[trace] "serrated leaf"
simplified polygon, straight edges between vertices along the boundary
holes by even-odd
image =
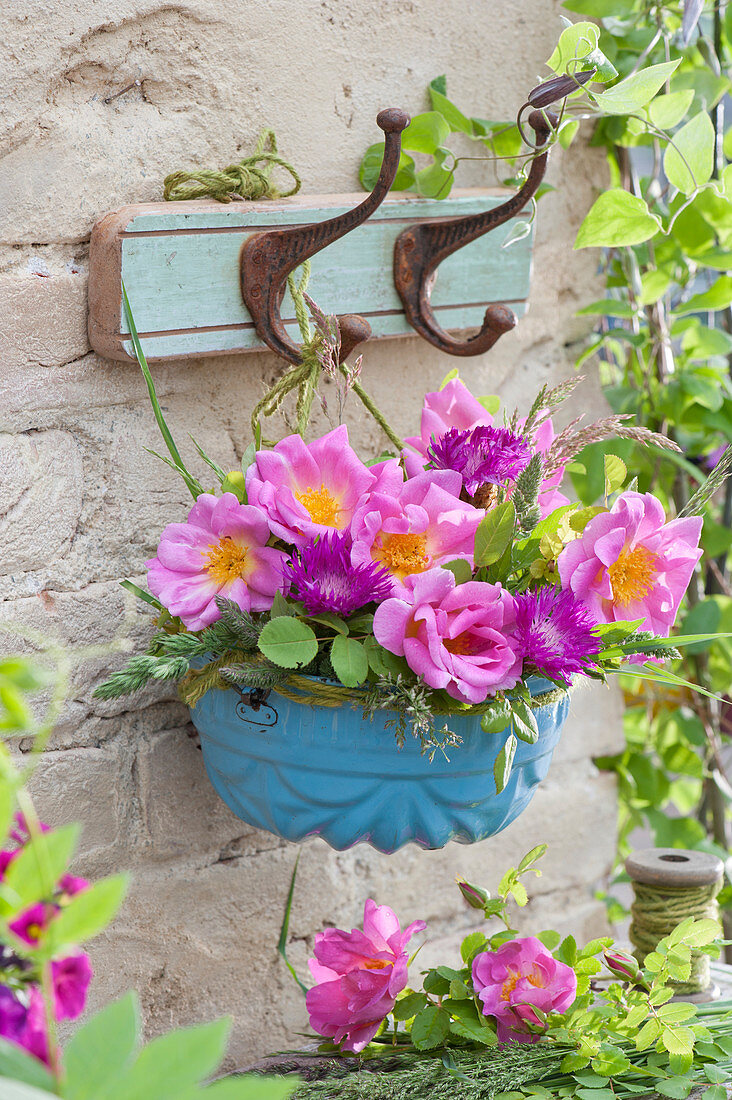
[[[473,932],[464,938],[461,944],[460,951],[463,962],[468,964],[476,953],[484,949],[485,945],[485,935],[481,932]]]
[[[453,573],[457,584],[461,584],[470,580],[472,576],[472,571],[469,562],[463,559],[458,559],[442,564],[441,567]]]
[[[450,1032],[450,1018],[446,1011],[435,1005],[428,1005],[414,1019],[411,1030],[411,1040],[417,1049],[422,1050],[432,1049],[440,1045]]]
[[[361,684],[366,679],[369,669],[368,657],[363,645],[360,641],[350,637],[339,635],[333,641],[330,652],[330,657],[333,668],[341,683],[348,687],[355,687]]]
[[[511,702],[513,730],[517,737],[526,743],[533,744],[537,742],[539,735],[538,723],[532,708],[522,699],[514,698]]]
[[[688,1077],[672,1077],[665,1080],[657,1080],[654,1087],[658,1093],[664,1096],[672,1098],[672,1100],[684,1100],[690,1093],[693,1087],[693,1080]]]
[[[318,653],[318,643],[315,633],[307,624],[289,616],[280,616],[267,622],[260,633],[258,644],[260,651],[273,663],[286,668],[298,668],[309,664]]]
[[[428,1004],[427,999],[423,993],[413,992],[404,997],[398,999],[392,1012],[392,1014],[396,1020],[403,1021],[411,1019]]]
[[[522,873],[530,868],[541,859],[546,853],[548,849],[548,845],[544,843],[533,847],[520,861],[517,868],[518,873]]]
[[[624,462],[617,456],[613,454],[604,454],[604,461],[605,495],[608,496],[622,487],[627,475],[627,468]]]

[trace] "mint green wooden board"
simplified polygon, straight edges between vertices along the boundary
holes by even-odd
[[[300,225],[334,217],[363,199],[363,195],[298,197],[271,202],[219,204],[207,202],[163,203],[127,207],[103,219],[93,229],[90,259],[90,337],[93,348],[107,357],[129,361],[134,358],[121,300],[121,279],[125,284],[145,354],[151,361],[243,352],[263,348],[240,294],[239,259],[242,243],[253,233],[277,226]],[[504,196],[464,190],[441,202],[394,195],[385,200],[371,219],[315,256],[308,291],[326,313],[360,313],[370,321],[374,338],[414,333],[404,316],[392,280],[394,238],[408,225],[427,218],[479,213],[503,201]],[[457,330],[480,326],[487,304],[506,303],[520,316],[525,310],[529,289],[532,236],[501,248],[516,222],[510,221],[452,255],[440,266],[432,300],[442,327]],[[287,294],[281,311],[291,337],[300,342],[291,301]]]

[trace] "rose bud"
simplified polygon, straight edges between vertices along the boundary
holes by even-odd
[[[487,891],[479,887],[473,885],[462,879],[457,879],[458,886],[463,897],[472,908],[483,910],[490,897]]]
[[[604,960],[609,970],[616,976],[626,981],[636,983],[640,974],[640,966],[635,958],[618,951],[604,951]]]

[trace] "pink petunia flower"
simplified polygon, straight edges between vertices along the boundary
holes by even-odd
[[[470,430],[478,426],[493,426],[493,417],[458,378],[454,378],[441,389],[425,395],[419,437],[406,437],[405,441],[413,450],[404,451],[405,466],[410,478],[421,472],[427,460],[428,449],[434,441],[439,441],[451,429]],[[564,476],[563,466],[542,481],[538,502],[542,519],[557,508],[569,503],[568,498],[558,491]],[[542,454],[548,451],[555,437],[552,421],[549,417],[534,432],[533,449]],[[524,421],[520,419],[516,428],[520,431]]]
[[[156,557],[147,562],[149,589],[173,615],[179,616],[189,630],[200,630],[220,617],[214,597],[221,595],[234,600],[243,610],[264,611],[271,607],[274,595],[282,586],[282,567],[286,555],[266,545],[271,533],[265,515],[259,508],[241,504],[233,493],[225,493],[219,498],[207,493],[198,497],[185,522],[169,524],[163,532]]]
[[[54,999],[54,1012],[57,1020],[78,1018],[84,1011],[88,989],[93,973],[90,961],[86,954],[78,954],[55,960],[51,962]]]
[[[361,461],[349,445],[347,427],[341,426],[307,445],[298,434],[287,437],[270,450],[257,452],[255,461],[247,472],[246,485],[248,501],[266,513],[272,532],[287,542],[301,547],[320,534],[348,529],[355,510],[363,497],[376,483],[376,477]]]
[[[445,689],[452,697],[467,703],[479,703],[498,691],[514,687],[521,677],[522,659],[512,633],[515,622],[515,605],[513,597],[499,585],[472,581],[457,585],[451,571],[437,568],[405,579],[400,597],[387,599],[376,610],[373,627],[375,637],[384,648],[405,658],[410,668],[432,688]]]
[[[384,1019],[393,1009],[398,995],[407,985],[408,954],[406,946],[413,935],[425,929],[425,921],[415,921],[402,932],[396,914],[387,906],[378,906],[371,898],[365,902],[363,930],[354,929],[350,932],[329,928],[315,936],[314,957],[308,963],[317,984],[307,992],[306,1003],[311,1025],[316,1032],[342,1044],[343,1049],[358,1052],[371,1041]]]
[[[39,902],[20,913],[15,919],[8,924],[9,929],[24,942],[32,946],[37,945],[51,918],[57,911],[57,906]]]
[[[454,471],[441,470],[424,473],[403,483],[399,489],[389,494],[376,492],[369,495],[355,513],[352,523],[352,558],[354,565],[377,562],[382,565],[400,582],[409,575],[423,572],[443,563],[458,559],[466,560],[472,565],[476,530],[484,515],[483,511],[458,499],[463,479]]]
[[[496,1018],[499,1043],[513,1042],[534,1043],[540,1036],[528,1030],[527,1024],[541,1026],[540,1019],[533,1010],[534,1006],[546,1015],[551,1012],[564,1013],[576,999],[577,983],[575,970],[556,959],[535,936],[511,940],[494,951],[485,951],[476,956],[472,965],[473,986],[483,1005],[483,1015]]]
[[[594,517],[587,525],[581,537],[568,544],[558,557],[558,565],[562,586],[571,589],[587,606],[599,622],[642,620],[641,628],[660,636],[668,636],[696,564],[702,553],[698,547],[702,526],[702,517],[677,519],[667,523],[663,507],[651,493],[626,492],[620,495],[609,510]]]

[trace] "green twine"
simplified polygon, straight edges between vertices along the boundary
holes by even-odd
[[[679,923],[689,917],[719,920],[719,909],[716,899],[722,884],[722,878],[712,885],[675,887],[645,884],[633,881],[635,900],[631,907],[632,921],[629,934],[637,957],[641,965],[647,954],[654,951],[660,940],[669,935]],[[711,984],[710,959],[706,953],[691,949],[691,970],[688,982],[670,982],[678,996],[704,992]]]
[[[222,203],[230,203],[235,196],[245,200],[272,199],[294,195],[301,189],[301,179],[294,167],[277,153],[276,137],[274,131],[265,128],[259,136],[254,154],[219,171],[208,169],[178,170],[165,177],[163,197],[167,201],[181,201],[210,197]],[[281,193],[270,178],[274,166],[283,167],[291,176],[295,183],[290,190]]]

